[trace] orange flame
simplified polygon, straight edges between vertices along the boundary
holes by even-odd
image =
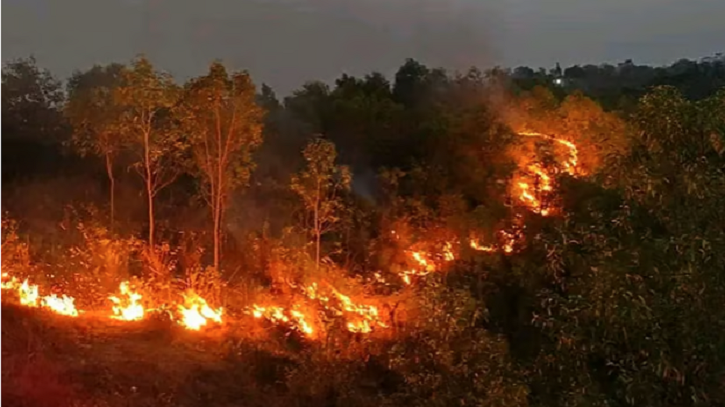
[[[199,330],[208,323],[208,319],[220,324],[222,323],[222,308],[212,309],[203,298],[192,292],[188,292],[187,294],[184,294],[185,301],[185,305],[179,305],[178,310],[182,314],[182,318],[179,323],[186,328],[192,330]]]
[[[288,324],[309,337],[314,337],[315,331],[308,319],[300,309],[298,305],[296,305],[288,312],[289,316],[286,313],[285,308],[277,306],[260,306],[256,304],[253,304],[251,314],[258,319],[264,318],[276,324]]]
[[[16,289],[18,286],[18,280],[14,277],[10,277],[7,272],[3,272],[2,275],[2,279],[1,288],[4,289]]]
[[[324,308],[338,315],[344,315],[345,313],[356,314],[355,319],[362,319],[354,322],[350,321],[347,325],[349,331],[353,332],[366,333],[371,332],[373,326],[384,328],[388,327],[379,316],[379,311],[377,307],[373,305],[356,304],[349,296],[343,294],[327,283],[332,296],[320,294],[320,290],[317,283],[313,283],[303,289],[304,294],[309,298],[313,300],[318,300]],[[331,298],[335,298],[339,304],[339,307],[331,303]]]
[[[296,324],[300,331],[301,331],[308,336],[312,336],[314,334],[314,330],[311,325],[307,322],[304,314],[297,309],[292,309],[290,313],[292,317],[296,322]]]
[[[68,316],[77,317],[79,313],[74,304],[75,298],[64,295],[60,297],[54,294],[41,297],[39,294],[39,289],[38,285],[30,284],[27,278],[20,284],[15,277],[11,277],[6,273],[2,273],[2,289],[11,290],[16,290],[19,298],[20,304],[24,306],[33,307],[39,307],[46,308],[56,313]]]
[[[28,279],[25,279],[18,289],[19,296],[21,305],[32,307],[37,307],[38,305],[39,294],[38,293],[38,285],[29,285]]]
[[[551,175],[546,172],[539,164],[534,164],[527,167],[528,174],[525,173],[518,176],[518,180],[514,185],[515,193],[523,204],[536,213],[546,216],[551,214],[550,209],[545,208],[540,196],[538,196],[542,191],[547,192],[552,191]],[[534,137],[540,137],[554,142],[567,147],[568,152],[567,158],[560,163],[563,170],[572,175],[577,175],[578,153],[577,147],[572,142],[554,137],[541,133],[529,131],[524,131],[517,133],[521,136]],[[529,178],[534,178],[533,182]]]
[[[119,288],[121,295],[127,297],[123,300],[122,300],[115,296],[107,297],[114,303],[113,310],[114,315],[110,318],[127,321],[131,321],[143,319],[144,315],[144,307],[138,302],[142,297],[141,295],[131,290],[130,285],[128,281],[125,281],[120,284]],[[121,305],[125,303],[125,307]]]
[[[54,294],[42,298],[41,305],[52,310],[52,311],[62,315],[77,317],[80,315],[74,304],[74,298],[63,295],[59,297]]]
[[[470,247],[475,250],[479,251],[490,252],[495,252],[496,250],[497,249],[493,246],[489,245],[482,245],[476,240],[472,239],[471,241],[470,239]]]

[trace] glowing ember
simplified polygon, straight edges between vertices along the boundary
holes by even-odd
[[[210,320],[220,324],[222,323],[222,308],[214,309],[208,306],[207,301],[192,292],[189,293],[184,295],[185,301],[185,305],[180,305],[178,308],[182,316],[182,317],[179,323],[186,328],[192,330],[199,330]]]
[[[121,282],[119,289],[122,296],[126,297],[123,300],[115,296],[110,296],[109,299],[114,303],[113,310],[114,315],[111,317],[119,320],[130,321],[143,319],[144,315],[144,308],[138,301],[143,297],[130,289],[129,281]]]
[[[516,238],[514,234],[510,232],[505,231],[501,231],[501,233],[504,238],[503,251],[506,253],[512,253],[514,249],[514,245],[516,241]]]
[[[486,246],[482,245],[476,240],[471,239],[473,240],[470,240],[470,247],[475,250],[479,251],[490,252],[495,252],[496,250],[497,249],[493,246],[487,245]]]
[[[75,317],[79,315],[78,311],[75,307],[74,302],[74,298],[63,295],[59,297],[54,294],[52,295],[43,297],[41,301],[41,305],[46,308],[50,309],[54,312],[63,315]]]
[[[445,245],[444,250],[444,259],[447,261],[451,261],[455,260],[455,257],[452,251],[452,247],[451,243],[447,242]]]

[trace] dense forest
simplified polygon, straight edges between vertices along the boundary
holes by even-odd
[[[196,405],[379,406],[409,405],[452,406],[725,406],[725,59],[721,54],[697,61],[681,60],[669,66],[615,65],[446,71],[408,59],[391,79],[374,72],[360,78],[344,74],[333,84],[310,81],[281,101],[267,85],[256,86],[247,72],[231,72],[220,62],[213,62],[205,74],[181,84],[141,55],[128,63],[92,67],[61,81],[30,58],[8,62],[2,70],[2,398],[11,405],[46,406]]]

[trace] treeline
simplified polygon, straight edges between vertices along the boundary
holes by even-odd
[[[722,405],[725,401],[725,313],[721,305],[725,288],[725,100],[723,59],[677,63],[670,67],[574,67],[550,72],[521,69],[453,74],[408,60],[391,80],[374,73],[362,77],[342,76],[332,86],[312,81],[281,101],[268,86],[256,91],[247,73],[230,73],[218,62],[206,74],[181,85],[140,57],[127,65],[109,65],[74,74],[64,85],[29,59],[9,63],[3,69],[3,210],[21,222],[21,232],[36,239],[66,220],[66,206],[94,205],[100,212],[87,211],[118,236],[137,236],[150,248],[194,230],[210,238],[191,242],[209,249],[205,260],[230,279],[235,275],[273,287],[277,274],[313,272],[327,258],[351,275],[368,277],[377,271],[405,267],[399,259],[404,246],[386,234],[393,228],[408,241],[462,241],[473,233],[495,239],[496,232],[520,220],[522,242],[513,255],[476,253],[465,248],[446,274],[431,273],[419,288],[382,288],[411,293],[407,323],[395,341],[367,343],[370,357],[349,358],[345,339],[330,340],[336,352],[309,350],[304,359],[290,357],[296,367],[276,394],[313,405],[588,405]],[[553,165],[546,146],[516,135],[523,129],[552,134],[577,144],[582,177],[557,176],[555,193],[541,195],[561,212],[551,217],[519,212],[507,186],[515,169],[543,149],[542,166]]]
[[[607,109],[628,110],[635,107],[637,100],[650,89],[657,86],[674,86],[689,99],[699,100],[708,97],[725,85],[725,58],[721,52],[713,56],[695,60],[681,59],[671,65],[658,67],[637,64],[630,59],[616,65],[608,64],[595,65],[591,64],[571,66],[563,69],[558,65],[548,71],[542,68],[535,70],[528,67],[521,67],[505,72],[522,88],[529,89],[534,86],[555,83],[568,92],[578,89],[596,100]]]

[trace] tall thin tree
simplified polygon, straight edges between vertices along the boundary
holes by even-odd
[[[218,271],[221,260],[222,224],[233,190],[247,184],[253,167],[252,152],[262,141],[262,130],[263,110],[255,103],[256,95],[254,85],[246,72],[237,72],[230,75],[221,62],[214,62],[210,67],[208,74],[194,79],[187,85],[181,108],[180,116],[184,131],[189,141],[196,168],[200,176],[202,186],[201,191],[210,209],[213,224],[214,254],[214,266]]]
[[[312,218],[312,224],[309,230],[314,238],[316,267],[319,267],[321,256],[321,239],[324,234],[334,229],[339,220],[339,212],[343,204],[340,194],[344,191],[349,190],[351,182],[351,175],[349,169],[345,166],[335,165],[337,155],[334,143],[317,137],[309,143],[302,153],[307,163],[306,168],[300,173],[293,177],[291,187],[300,197],[307,214],[305,219]]]
[[[99,156],[104,160],[106,172],[109,182],[110,226],[113,230],[115,218],[115,176],[114,169],[115,161],[124,144],[123,135],[119,130],[118,126],[121,110],[114,97],[115,89],[120,86],[124,67],[119,64],[112,64],[107,66],[95,66],[84,72],[76,71],[71,77],[67,85],[68,97],[64,112],[72,128],[72,141],[75,148],[81,155],[92,154]]]
[[[117,124],[119,131],[129,142],[129,146],[135,154],[136,160],[133,167],[144,181],[148,207],[148,240],[150,248],[154,248],[155,226],[154,199],[159,192],[174,181],[180,173],[181,167],[178,160],[183,152],[185,145],[172,116],[173,109],[178,101],[178,89],[169,75],[156,70],[146,58],[138,57],[124,73],[122,86],[118,87],[114,95],[122,111]]]

